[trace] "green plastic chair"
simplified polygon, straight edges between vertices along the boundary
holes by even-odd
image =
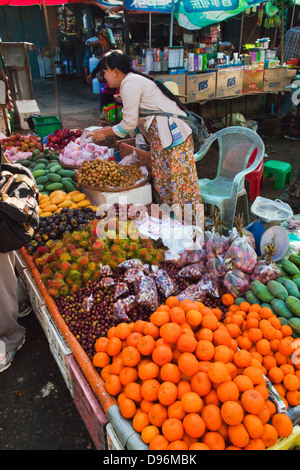
[[[217,206],[220,211],[220,218],[225,223],[228,230],[232,230],[237,203],[238,198],[243,196],[245,208],[246,223],[249,224],[249,218],[248,195],[245,186],[245,176],[250,173],[258,167],[264,157],[265,149],[264,143],[257,133],[250,129],[239,126],[233,126],[218,131],[210,136],[205,142],[198,153],[194,156],[196,162],[200,161],[208,152],[215,141],[217,141],[219,146],[219,159],[217,173],[215,179],[199,179],[199,183],[200,191],[203,203],[213,206]],[[257,154],[252,164],[247,168],[248,161],[253,152],[257,147]]]

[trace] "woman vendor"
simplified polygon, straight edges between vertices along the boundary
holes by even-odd
[[[202,216],[202,205],[194,156],[194,145],[191,128],[186,122],[177,117],[173,117],[154,115],[155,111],[171,113],[175,115],[185,115],[184,107],[180,100],[165,86],[149,76],[140,74],[131,68],[131,59],[120,51],[112,51],[104,55],[101,61],[101,67],[104,72],[104,77],[111,88],[119,88],[123,106],[123,118],[120,123],[111,127],[104,127],[92,132],[93,140],[98,141],[104,138],[115,135],[121,138],[141,132],[150,144],[153,184],[159,204],[167,204],[174,213],[175,217],[186,222],[199,226],[203,223]],[[144,115],[148,113],[146,117],[141,118],[140,113]]]

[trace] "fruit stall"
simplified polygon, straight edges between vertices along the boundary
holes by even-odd
[[[116,162],[115,149],[88,142],[86,130],[73,130],[71,134],[62,130],[62,135],[54,132],[44,140],[33,134],[2,139],[3,158],[9,162],[22,164],[31,170],[40,193],[40,223],[30,243],[16,252],[16,268],[20,279],[26,288],[34,311],[49,343],[50,349],[97,450],[268,450],[297,449],[300,444],[300,362],[298,358],[300,331],[300,228],[297,214],[277,225],[293,235],[293,241],[279,258],[276,237],[268,241],[258,251],[258,241],[250,227],[243,227],[243,216],[236,217],[234,227],[226,232],[218,216],[206,221],[202,239],[188,240],[175,257],[171,246],[165,243],[159,216],[156,221],[160,230],[154,235],[142,229],[151,216],[150,208],[138,199],[129,204],[117,202],[117,195],[151,186],[151,171],[144,160],[138,163],[139,149]],[[99,205],[109,200],[114,202],[99,211]]]

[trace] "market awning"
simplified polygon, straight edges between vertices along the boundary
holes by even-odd
[[[243,12],[248,8],[261,3],[261,1],[253,0],[173,0],[174,15],[179,25],[184,28],[191,30],[195,29],[199,29],[211,24],[219,22]],[[132,10],[149,12],[172,13],[172,0],[124,0],[124,5],[127,10]]]

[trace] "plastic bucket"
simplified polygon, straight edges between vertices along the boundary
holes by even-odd
[[[263,234],[266,229],[266,227],[264,221],[256,221],[247,226],[246,229],[247,230],[253,234],[255,242],[255,250],[258,256],[260,256],[261,255],[260,242]]]
[[[260,244],[260,250],[263,255],[264,251],[264,245],[270,243],[274,243],[278,251],[274,255],[272,258],[273,261],[276,262],[280,260],[287,254],[289,247],[289,237],[287,232],[282,227],[278,226],[273,226],[264,231],[261,237]]]

